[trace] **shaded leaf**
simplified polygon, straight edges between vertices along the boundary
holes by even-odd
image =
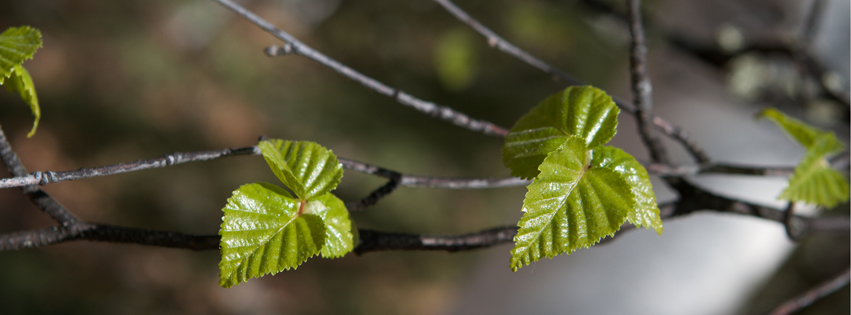
[[[29,106],[34,117],[34,121],[32,129],[27,135],[27,137],[32,137],[37,129],[40,117],[40,109],[33,81],[28,72],[23,66],[18,65],[14,67],[8,78],[3,85],[11,92],[17,92],[20,96]]]
[[[646,171],[634,158],[618,149],[609,147],[600,147],[593,151],[589,151],[583,138],[568,137],[564,145],[547,156],[539,167],[540,173],[528,188],[523,207],[524,214],[518,225],[520,229],[514,240],[516,246],[512,249],[511,268],[516,271],[523,266],[545,257],[550,258],[563,253],[570,253],[580,248],[590,247],[606,236],[611,236],[628,220],[634,224],[652,228],[661,234],[662,224]]]
[[[783,129],[787,134],[807,149],[814,147],[816,138],[824,134],[834,134],[831,132],[827,132],[811,126],[797,119],[790,117],[779,111],[773,108],[768,108],[757,114],[756,118],[766,118],[773,122]],[[843,147],[842,143],[837,140],[834,135],[831,139],[825,140],[828,142],[822,145],[827,145],[828,153],[832,153],[841,151]]]
[[[342,166],[331,151],[313,142],[301,141],[286,141],[278,139],[271,139],[258,143],[264,157],[278,178],[301,199],[308,200],[322,195],[336,188],[342,177]]]
[[[758,114],[756,118],[767,118],[776,124],[790,136],[807,149],[806,153],[790,178],[789,185],[778,198],[794,202],[800,201],[823,206],[832,207],[841,202],[849,200],[849,186],[845,177],[840,173],[832,169],[826,158],[831,155],[840,152],[844,149],[844,144],[836,138],[834,133],[816,128],[772,108],[764,110]]]
[[[834,141],[839,141],[831,134],[825,134],[815,139],[813,145],[807,152],[791,177],[788,186],[778,198],[791,201],[801,201],[814,204],[832,207],[841,202],[849,200],[849,186],[845,177],[831,167],[825,156],[835,148]]]
[[[31,59],[36,50],[42,46],[42,37],[40,31],[29,26],[7,28],[4,32],[0,34],[0,84],[3,84],[5,79],[11,75],[14,67],[19,66],[27,59]]]
[[[617,118],[620,111],[608,95],[603,91],[590,86],[571,87],[551,96],[534,107],[517,121],[507,136],[502,150],[503,162],[511,171],[512,175],[527,179],[533,178],[539,174],[538,167],[549,153],[562,146],[570,136],[574,136],[582,139],[586,147],[591,150],[608,142],[616,134]]]
[[[220,232],[221,238],[220,286],[228,287],[268,274],[272,274],[298,266],[309,258],[319,254],[325,240],[326,230],[322,217],[312,214],[299,214],[302,202],[295,199],[284,189],[268,183],[256,183],[242,186],[234,192],[224,209],[224,216]]]

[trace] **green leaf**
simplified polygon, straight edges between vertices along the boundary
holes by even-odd
[[[824,134],[814,139],[814,144],[807,152],[791,177],[789,185],[778,198],[791,201],[802,201],[807,203],[832,207],[841,202],[849,200],[849,186],[844,176],[836,170],[832,169],[825,156],[835,149],[835,137],[831,134]]]
[[[659,210],[652,187],[649,176],[645,168],[633,157],[619,148],[607,146],[597,148],[593,152],[593,159],[591,162],[592,169],[601,168],[607,169],[613,171],[626,181],[632,192],[636,205],[628,214],[628,221],[638,227],[645,227],[654,229],[661,236],[663,228]]]
[[[21,97],[29,106],[35,119],[33,126],[27,137],[33,136],[37,128],[40,117],[40,110],[33,82],[31,77],[28,72],[22,65],[25,60],[31,59],[36,50],[42,46],[41,34],[37,29],[27,26],[15,27],[6,29],[0,36],[0,85],[5,85],[10,92],[17,92]]]
[[[27,137],[32,137],[37,129],[40,117],[40,109],[33,81],[28,72],[23,66],[18,65],[14,67],[8,79],[3,85],[11,92],[17,92],[20,96],[29,106],[34,117],[34,121],[32,129],[27,135]]]
[[[581,138],[589,151],[608,142],[616,133],[617,117],[620,111],[609,96],[603,91],[590,86],[580,86],[570,87],[544,100],[519,119],[506,137],[506,141],[502,149],[503,163],[511,170],[511,174],[525,179],[533,178],[539,174],[538,167],[549,153],[560,147],[572,136]]]
[[[826,131],[810,126],[803,122],[788,116],[772,108],[764,110],[758,114],[756,118],[767,118],[779,126],[790,136],[807,149],[802,161],[796,166],[795,171],[790,178],[789,185],[778,198],[794,202],[798,201],[830,207],[849,199],[849,186],[845,177],[840,173],[832,169],[826,157],[844,150],[844,144],[838,140],[833,132]]]
[[[611,236],[628,220],[636,225],[652,228],[661,234],[662,224],[646,170],[629,155],[619,149],[608,147],[599,147],[591,152],[586,145],[586,138],[568,137],[563,146],[547,155],[539,167],[540,173],[528,188],[523,207],[524,214],[518,225],[520,229],[514,240],[516,246],[512,249],[511,267],[514,271],[544,257],[550,258],[563,253],[570,253],[580,248],[590,247],[606,236]]]
[[[350,252],[354,249],[353,225],[349,217],[348,212],[343,201],[329,192],[311,202],[317,202],[322,204],[322,210],[315,213],[323,219],[326,229],[325,243],[321,250],[322,257],[327,258],[336,258],[341,257]]]
[[[27,59],[31,59],[36,50],[42,46],[41,33],[36,29],[29,26],[23,26],[21,27],[12,27],[5,30],[0,36],[0,84],[3,84],[5,78],[10,76],[14,67],[19,66]]]
[[[834,134],[831,132],[827,132],[811,126],[797,119],[790,117],[779,111],[773,108],[768,108],[757,114],[756,118],[766,118],[773,122],[783,129],[790,137],[794,139],[803,146],[808,149],[814,147],[816,138],[824,134]],[[826,143],[829,153],[840,152],[844,146],[834,136]]]
[[[260,142],[259,146],[265,159],[277,177],[301,199],[306,200],[320,196],[336,188],[342,177],[342,166],[331,151],[313,142],[301,141],[286,141],[278,139],[271,139]]]
[[[220,233],[221,239],[220,285],[228,288],[251,279],[297,267],[311,257],[319,254],[325,241],[326,230],[324,222],[320,216],[303,212],[305,203],[294,198],[284,189],[268,183],[255,183],[242,186],[234,192],[224,209],[224,215]]]

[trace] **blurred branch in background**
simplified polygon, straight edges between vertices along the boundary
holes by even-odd
[[[165,167],[190,162],[215,160],[222,157],[260,154],[256,147],[231,148],[221,150],[173,153],[162,157],[72,171],[39,171],[28,175],[0,129],[0,148],[5,162],[14,177],[0,179],[0,188],[21,187],[40,209],[50,215],[60,225],[48,228],[0,234],[0,251],[36,247],[80,240],[111,242],[199,250],[217,250],[220,238],[216,235],[196,235],[95,223],[81,220],[36,186]],[[784,211],[712,192],[683,180],[671,184],[679,194],[677,201],[661,203],[662,215],[666,222],[700,211],[727,212],[784,224],[791,240],[811,235],[845,235],[851,229],[848,215],[829,213],[814,217],[810,214],[792,215],[791,207]],[[816,0],[802,29],[800,40],[792,44],[780,41],[753,42],[734,50],[702,44],[682,34],[668,33],[653,25],[652,18],[644,22],[651,37],[660,33],[673,46],[716,67],[726,67],[737,58],[749,53],[781,55],[803,66],[802,76],[809,76],[819,83],[824,96],[848,105],[848,92],[832,83],[829,69],[818,61],[809,49],[824,1]],[[470,130],[493,136],[504,136],[508,130],[487,121],[478,120],[456,110],[421,99],[365,75],[342,63],[330,58],[229,0],[216,0],[283,41],[285,45],[268,47],[265,54],[272,56],[294,54],[303,56],[363,85],[367,89],[424,113]],[[770,176],[790,176],[795,168],[714,162],[703,148],[681,128],[647,111],[642,119],[641,101],[634,102],[638,107],[618,97],[613,97],[619,107],[645,123],[649,122],[664,134],[680,143],[697,163],[693,165],[671,165],[654,161],[643,163],[650,174],[666,177],[682,178],[699,174],[716,174]],[[377,251],[412,250],[464,251],[510,243],[517,230],[515,226],[501,226],[476,232],[442,236],[379,231],[369,228],[359,229],[360,242],[354,251],[359,254]],[[420,188],[474,189],[526,186],[531,182],[513,177],[492,177],[472,178],[412,175],[377,166],[341,158],[344,168],[386,179],[385,183],[362,199],[345,204],[350,211],[359,211],[374,205],[401,187]],[[583,84],[580,80],[528,53],[498,35],[449,0],[434,0],[451,14],[483,36],[489,46],[513,57],[547,74],[557,81],[575,85]],[[847,284],[847,269],[842,275],[783,305],[778,310],[797,310]],[[630,19],[602,1],[582,0],[589,7],[601,12],[619,17],[628,28]],[[833,168],[848,170],[848,152],[829,160]],[[452,202],[451,211],[463,209],[468,205]],[[176,205],[163,211],[179,210],[180,205]],[[633,85],[640,90],[641,80],[636,80]],[[641,48],[645,44],[633,36]],[[634,9],[633,14],[637,16],[641,13]]]

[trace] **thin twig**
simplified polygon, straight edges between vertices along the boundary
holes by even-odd
[[[490,47],[494,48],[518,59],[537,69],[549,74],[556,80],[562,81],[571,85],[584,85],[581,81],[568,74],[563,71],[548,64],[507,41],[491,30],[483,25],[455,4],[448,0],[434,0],[457,18],[485,37]]]
[[[64,227],[69,228],[74,228],[76,224],[80,222],[78,218],[68,211],[56,201],[38,187],[33,185],[22,186],[22,190],[26,196],[44,212]],[[27,176],[27,171],[12,148],[0,125],[0,157],[7,168],[14,176]]]
[[[851,278],[851,272],[847,269],[829,280],[821,283],[800,295],[784,303],[769,313],[771,315],[787,315],[798,311],[810,305],[817,300],[825,297],[848,285]]]
[[[512,44],[479,22],[462,9],[449,0],[434,0],[458,19],[472,28],[484,37],[490,46],[550,75],[554,80],[564,82],[571,85],[584,85],[584,83],[561,70],[533,56],[527,52]],[[672,124],[657,116],[651,116],[652,124],[666,135],[683,145],[696,161],[701,164],[708,164],[711,160],[708,154],[681,128]],[[612,96],[613,100],[620,109],[631,114],[636,114],[636,107],[618,96]]]
[[[705,62],[719,68],[724,68],[729,61],[739,56],[754,52],[763,54],[784,55],[791,59],[796,59],[796,48],[783,40],[777,40],[773,42],[755,43],[732,52],[716,47],[710,47],[695,42],[688,36],[683,36],[655,27],[649,22],[645,24],[647,28],[653,27],[655,33],[676,48]],[[814,80],[818,82],[827,97],[846,106],[850,104],[848,91],[829,84],[825,79],[828,68],[809,52],[804,52],[808,72],[813,74]],[[616,10],[607,2],[596,0],[580,0],[585,6],[603,14],[610,15],[628,24],[628,19],[626,15]],[[817,16],[810,15],[804,23],[801,34],[811,40],[814,27],[813,21],[818,20]],[[811,12],[816,15],[820,10],[815,2]],[[665,128],[665,126],[656,125],[661,128]]]
[[[795,229],[794,225],[795,221],[793,220],[794,216],[795,204],[794,202],[789,202],[785,210],[784,217],[784,221],[783,221],[786,233],[790,240],[798,241],[800,236],[794,229]]]
[[[82,168],[71,171],[40,171],[29,174],[24,173],[15,177],[0,179],[0,189],[38,185],[42,186],[60,182],[120,174],[130,172],[171,166],[191,162],[208,161],[224,157],[252,155],[261,155],[258,146],[191,152],[176,152],[160,157],[91,168]],[[397,175],[401,176],[400,185],[405,187],[418,188],[478,189],[524,186],[532,182],[515,177],[468,178],[438,177],[411,175],[344,158],[337,158],[344,168],[389,179]],[[665,177],[678,177],[701,174],[732,174],[745,175],[788,176],[793,173],[795,167],[768,167],[736,165],[723,163],[700,165],[687,165],[673,166],[662,164],[644,163],[649,174]],[[831,165],[838,169],[848,168],[849,156],[847,152],[830,160]],[[16,172],[21,173],[20,167]]]
[[[394,191],[400,186],[401,180],[401,176],[396,176],[390,179],[386,184],[380,187],[371,193],[366,197],[357,202],[351,203],[346,203],[346,208],[350,211],[359,211],[376,204],[380,199],[388,195]]]
[[[630,31],[631,37],[630,62],[631,66],[630,70],[635,109],[638,128],[643,141],[648,148],[653,161],[665,164],[670,164],[670,160],[661,141],[654,133],[652,126],[653,109],[652,100],[652,85],[647,73],[647,50],[642,23],[640,4],[641,0],[626,0],[629,8]]]
[[[400,90],[396,89],[363,74],[325,55],[303,43],[291,35],[277,28],[267,21],[241,6],[229,0],[214,0],[286,43],[290,53],[303,56],[335,71],[346,77],[359,83],[367,88],[392,99],[403,105],[411,107],[432,117],[439,118],[461,127],[488,135],[502,137],[508,134],[508,130],[487,121],[474,119],[462,113],[445,106],[422,100]]]

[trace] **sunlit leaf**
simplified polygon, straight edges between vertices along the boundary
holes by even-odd
[[[36,29],[29,26],[23,26],[21,27],[12,27],[5,30],[0,36],[0,84],[3,84],[4,80],[11,75],[13,68],[20,65],[26,60],[32,58],[36,50],[42,46],[41,33]]]
[[[533,178],[539,174],[538,167],[549,153],[560,147],[572,136],[581,138],[588,149],[593,149],[608,142],[616,132],[619,109],[605,92],[590,86],[570,87],[546,99],[534,107],[517,121],[507,136],[502,149],[503,163],[511,170],[511,174],[525,179]]]
[[[564,145],[549,154],[539,166],[540,173],[528,188],[523,207],[524,214],[518,225],[520,229],[514,240],[515,246],[511,253],[511,268],[516,271],[523,266],[545,257],[550,258],[563,253],[570,253],[580,248],[589,247],[599,242],[603,237],[613,235],[628,220],[633,224],[654,229],[661,234],[662,224],[646,170],[629,155],[618,149],[610,147],[599,147],[592,151],[588,150],[585,139],[577,137],[568,137]]]
[[[313,142],[301,141],[286,141],[278,139],[261,141],[259,145],[263,155],[277,177],[301,199],[312,199],[322,195],[336,188],[342,177],[342,166],[331,151]]]
[[[353,225],[349,217],[348,212],[343,201],[329,192],[324,195],[311,202],[320,202],[324,206],[323,211],[316,213],[322,218],[326,228],[325,244],[321,249],[321,255],[325,258],[334,258],[341,257],[350,252],[354,249]]]
[[[11,92],[17,92],[20,96],[29,106],[34,117],[34,121],[32,129],[27,135],[27,137],[33,136],[38,126],[40,115],[40,109],[36,93],[34,84],[27,70],[22,66],[19,65],[14,67],[12,72],[5,82],[2,84]]]
[[[220,286],[230,287],[248,280],[270,274],[297,267],[309,258],[318,254],[325,242],[326,232],[325,224],[320,216],[303,212],[305,203],[294,198],[284,189],[268,183],[256,183],[242,186],[234,192],[224,209],[224,216],[220,233],[221,238]]]
[[[802,201],[807,203],[832,207],[841,202],[849,200],[849,186],[845,177],[840,173],[832,168],[825,157],[834,147],[833,134],[818,136],[812,146],[807,152],[791,177],[788,186],[781,194],[779,198],[792,201]]]

